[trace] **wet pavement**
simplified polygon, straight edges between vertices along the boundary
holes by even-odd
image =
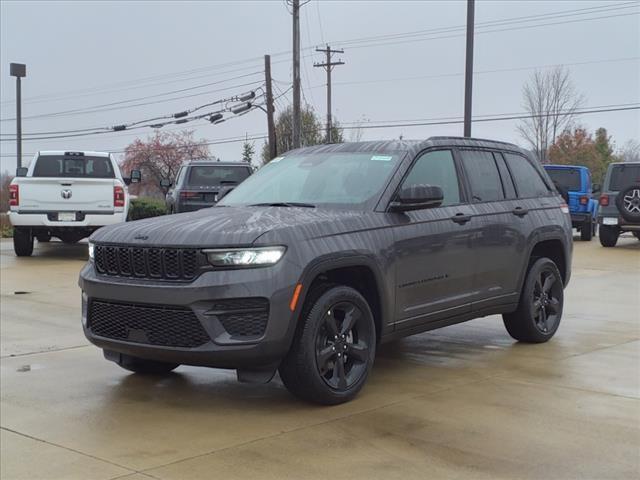
[[[563,322],[554,340],[544,345],[518,345],[507,334],[499,317],[494,316],[400,340],[381,347],[369,382],[355,402],[333,407],[310,406],[290,396],[278,379],[267,385],[238,384],[234,372],[182,366],[168,377],[137,377],[104,360],[99,350],[86,342],[80,329],[80,297],[76,276],[85,259],[86,245],[40,244],[32,258],[15,258],[9,240],[0,243],[1,317],[1,398],[0,409],[1,479],[212,479],[350,478],[418,479],[431,478],[510,479],[637,478],[640,474],[640,241],[624,236],[615,249],[604,249],[595,238],[591,243],[576,242],[572,281],[567,290]]]

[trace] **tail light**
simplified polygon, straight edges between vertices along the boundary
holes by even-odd
[[[561,211],[566,214],[568,214],[570,210],[568,206],[564,201],[560,206]]]
[[[605,206],[609,206],[609,195],[605,194],[604,194],[600,196],[599,202],[600,206],[607,207]]]
[[[580,206],[581,205],[587,205],[589,200],[589,197],[587,196],[581,196],[579,199]]]
[[[15,184],[10,184],[9,187],[9,206],[18,206],[19,204],[19,185]]]
[[[124,188],[120,186],[114,186],[114,207],[124,207],[125,205],[125,195]]]
[[[184,199],[189,198],[195,198],[200,196],[200,192],[186,191],[181,191],[180,193],[180,197]]]

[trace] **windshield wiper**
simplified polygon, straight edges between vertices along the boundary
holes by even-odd
[[[281,207],[296,207],[313,208],[317,207],[314,204],[298,202],[273,202],[271,203],[267,202],[265,203],[261,203],[251,204],[248,206],[258,206]]]

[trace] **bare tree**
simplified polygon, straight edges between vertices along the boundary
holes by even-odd
[[[523,106],[532,117],[522,120],[517,129],[542,163],[546,163],[548,159],[548,149],[553,143],[557,136],[566,129],[571,127],[576,116],[576,111],[584,104],[584,96],[578,93],[570,77],[569,71],[560,66],[546,72],[535,71],[531,79],[523,86]]]
[[[618,155],[623,162],[640,162],[640,142],[636,140],[632,139],[627,141],[621,149]]]

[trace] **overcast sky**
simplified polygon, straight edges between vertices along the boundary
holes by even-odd
[[[277,93],[286,92],[291,80],[291,17],[284,1],[114,2],[15,2],[1,1],[1,93],[0,132],[5,140],[15,135],[15,80],[9,76],[9,62],[27,63],[27,78],[23,80],[23,133],[52,132],[110,126],[172,114],[258,87],[263,83],[263,54],[271,54]],[[312,64],[323,59],[313,48],[327,43],[346,52],[340,56],[347,64],[334,68],[333,115],[347,126],[364,120],[373,124],[461,117],[463,113],[464,31],[449,28],[463,26],[466,20],[466,1],[311,1],[301,8],[301,44],[303,49],[302,80],[304,98],[323,118],[326,114],[325,72]],[[578,91],[586,95],[585,107],[640,104],[640,2],[606,1],[477,1],[473,116],[522,112],[522,86],[535,69],[563,63],[569,69]],[[153,132],[149,129],[63,139],[23,141],[23,151],[30,157],[39,150],[123,150],[133,139]],[[210,141],[265,134],[267,116],[258,110],[215,126],[203,120],[188,124],[200,138]],[[606,126],[618,146],[640,137],[640,112],[632,110],[581,115],[579,122],[591,130]],[[425,138],[434,135],[462,135],[462,124],[364,129],[362,139]],[[473,136],[523,143],[515,129],[517,121],[474,123]],[[242,143],[212,144],[210,153],[229,161],[240,160]],[[15,141],[1,141],[2,171],[15,169]],[[292,100],[289,91],[275,104],[278,110]],[[81,111],[62,115],[25,118],[70,110]],[[427,30],[432,33],[398,37],[392,35]],[[360,44],[346,41],[367,37]],[[482,23],[506,20],[486,27]],[[263,140],[254,141],[259,152]]]

